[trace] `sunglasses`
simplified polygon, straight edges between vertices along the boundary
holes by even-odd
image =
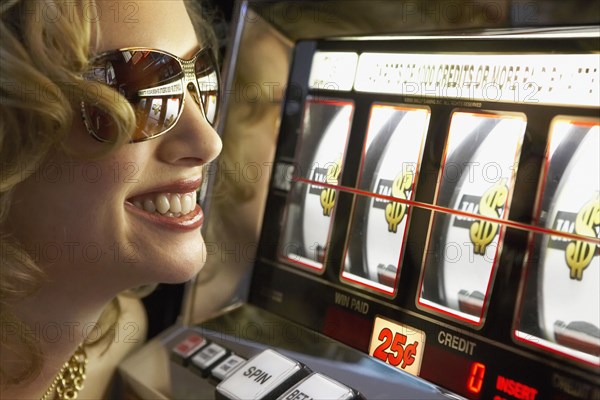
[[[219,73],[211,48],[200,49],[190,60],[184,60],[172,54],[160,50],[134,47],[110,51],[98,56],[92,60],[92,66],[84,76],[86,80],[101,82],[117,91],[126,98],[133,108],[136,116],[136,128],[131,137],[131,142],[139,142],[155,138],[164,134],[174,127],[182,114],[185,101],[185,93],[188,89],[204,116],[211,125],[215,124],[219,102]],[[101,109],[83,101],[81,105],[82,118],[89,133],[99,141],[112,142],[116,141],[116,132],[106,112]]]

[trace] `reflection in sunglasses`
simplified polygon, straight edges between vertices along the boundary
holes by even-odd
[[[131,48],[107,52],[97,57],[92,68],[85,75],[86,79],[100,82],[109,85],[123,95],[135,109],[137,130],[132,136],[132,142],[143,140],[163,134],[176,124],[182,112],[185,95],[188,90],[210,124],[215,122],[218,108],[219,76],[211,50],[206,48],[199,51],[189,61],[159,50],[139,48]],[[110,117],[100,109],[82,102],[82,115],[89,133],[98,140],[111,142],[115,133],[111,132]]]

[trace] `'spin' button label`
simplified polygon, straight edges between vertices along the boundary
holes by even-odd
[[[249,360],[241,367],[236,370],[218,385],[216,389],[216,395],[217,399],[262,399],[272,398],[280,394],[307,374],[302,364],[286,357],[272,350],[268,349],[257,355]]]

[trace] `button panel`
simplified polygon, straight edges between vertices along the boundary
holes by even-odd
[[[195,332],[189,332],[171,348],[171,359],[198,374],[198,379],[208,378],[208,382],[216,385],[215,396],[217,400],[309,400],[313,399],[358,400],[363,398],[358,392],[320,373],[314,373],[305,365],[271,349],[264,350],[248,360],[225,347],[206,338]]]

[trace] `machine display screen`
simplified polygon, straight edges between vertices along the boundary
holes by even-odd
[[[251,286],[250,303],[359,350],[400,370],[420,377],[470,399],[599,399],[600,395],[600,96],[598,85],[600,62],[598,36],[494,37],[300,41],[296,46],[283,114],[263,229]]]

